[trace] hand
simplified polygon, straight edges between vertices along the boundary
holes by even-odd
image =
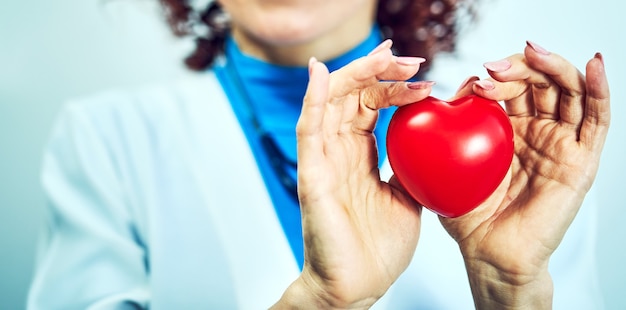
[[[377,165],[377,151],[373,131],[378,115],[377,110],[392,105],[402,105],[425,98],[430,92],[431,83],[383,82],[378,80],[404,81],[414,75],[423,59],[392,56],[390,40],[384,42],[367,56],[359,59],[330,74],[324,64],[312,59],[309,66],[310,80],[297,127],[298,151],[298,185],[302,216],[305,251],[305,263],[300,277],[289,288],[276,306],[291,305],[331,308],[367,308],[380,298],[408,265],[414,252],[419,234],[421,209],[393,180],[389,183],[381,181]]]
[[[449,234],[459,243],[468,271],[471,285],[477,308],[528,306],[532,308],[549,308],[552,300],[552,282],[547,270],[549,258],[559,244],[581,205],[595,178],[610,119],[608,83],[606,79],[602,58],[599,53],[587,63],[585,76],[563,58],[547,51],[533,43],[529,43],[523,54],[514,55],[504,60],[485,64],[492,79],[470,83],[461,89],[458,96],[472,92],[491,99],[503,100],[515,132],[515,153],[509,173],[497,190],[488,200],[472,212],[460,218],[440,219]]]

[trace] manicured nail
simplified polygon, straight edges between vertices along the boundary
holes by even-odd
[[[535,43],[530,41],[526,41],[527,45],[533,49],[536,52],[543,55],[550,55],[550,52],[539,45]]]
[[[377,53],[385,49],[390,48],[392,44],[392,40],[390,39],[386,39],[370,52],[369,51],[368,55],[372,55]]]
[[[484,63],[483,65],[487,70],[498,73],[503,72],[511,68],[512,65],[510,61],[506,59],[505,59],[497,61]]]
[[[434,81],[419,81],[415,82],[409,82],[405,85],[407,85],[407,88],[415,90],[424,89],[431,87],[436,84]]]
[[[402,57],[394,56],[394,59],[397,64],[407,66],[415,66],[423,63],[427,60],[426,59],[421,57]]]
[[[467,86],[469,84],[478,80],[479,80],[479,77],[475,76],[471,76],[464,80],[459,87],[456,92],[457,93]]]
[[[495,84],[492,82],[488,80],[481,80],[473,82],[474,84],[475,85],[484,90],[488,90],[487,91],[495,89]]]
[[[594,58],[599,59],[602,63],[604,66],[604,60],[603,55],[599,52],[597,52],[594,56]]]
[[[314,64],[318,61],[317,60],[315,57],[312,57],[309,59],[308,66],[309,75],[311,75]]]

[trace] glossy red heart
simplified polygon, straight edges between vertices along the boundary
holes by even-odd
[[[471,95],[449,102],[430,97],[415,103],[398,108],[391,120],[387,135],[387,148],[389,161],[396,177],[403,186],[413,197],[427,208],[444,217],[457,217],[467,213],[475,208],[493,193],[505,176],[511,163],[513,155],[513,130],[507,114],[497,102],[477,96]]]

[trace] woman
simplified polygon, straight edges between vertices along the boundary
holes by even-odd
[[[379,28],[409,52],[398,29],[384,20],[385,13],[373,22],[378,7],[397,12],[424,13],[418,24],[433,26],[419,45],[423,52],[408,54],[431,57],[454,39],[445,26],[454,7],[446,2],[414,1],[404,8],[402,1],[251,1],[223,0],[218,3],[231,16],[227,25],[215,6],[204,15],[197,16],[186,7],[168,1],[168,13],[174,25],[191,26],[186,17],[205,19],[215,26],[199,41],[199,50],[187,63],[198,70],[215,61],[210,70],[175,85],[153,87],[133,93],[109,92],[70,104],[62,114],[46,153],[43,180],[50,202],[50,230],[29,298],[29,308],[208,308],[309,307],[336,308],[382,306],[455,308],[472,306],[463,294],[468,294],[477,308],[550,308],[553,299],[552,278],[547,266],[593,182],[609,121],[609,93],[600,54],[589,60],[584,77],[569,62],[531,42],[522,53],[485,65],[492,78],[480,81],[473,77],[461,86],[456,96],[472,93],[504,102],[515,130],[515,157],[506,178],[492,196],[469,215],[440,221],[460,248],[466,270],[454,279],[458,282],[468,282],[472,292],[428,292],[430,280],[407,272],[420,236],[421,208],[394,179],[382,182],[377,168],[383,162],[385,128],[391,111],[386,107],[405,105],[428,96],[433,82],[403,82],[417,75],[422,58],[393,56],[391,41],[381,39]],[[215,58],[223,41],[225,58]],[[437,28],[432,15],[444,22]],[[298,165],[296,189],[294,160]],[[561,275],[564,279],[580,271]],[[410,300],[419,292],[420,300]]]

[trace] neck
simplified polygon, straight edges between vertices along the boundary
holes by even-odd
[[[352,14],[350,18],[334,28],[332,28],[313,38],[301,42],[289,43],[282,43],[268,42],[258,38],[236,25],[233,25],[232,32],[233,38],[242,52],[261,60],[280,65],[295,66],[306,66],[310,57],[315,56],[319,61],[324,61],[335,58],[353,48],[368,37],[372,28],[374,19],[375,7],[363,6],[357,14]]]

